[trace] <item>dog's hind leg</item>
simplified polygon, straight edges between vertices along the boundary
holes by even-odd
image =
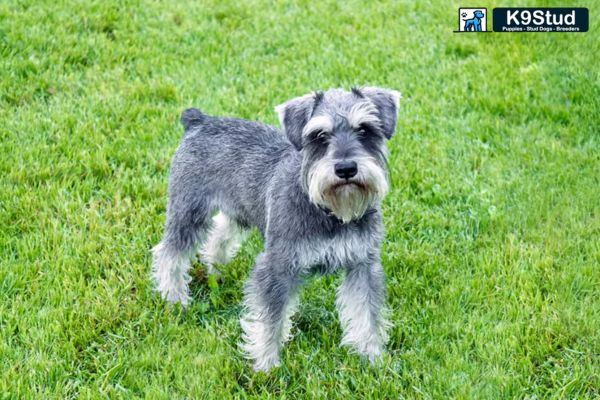
[[[209,201],[199,193],[191,193],[185,190],[176,190],[172,188],[167,213],[166,231],[163,240],[152,250],[153,256],[153,276],[157,289],[165,300],[171,303],[180,303],[184,306],[188,304],[190,297],[188,289],[188,284],[190,280],[189,271],[191,264],[191,258],[197,246],[206,235],[209,226],[208,217],[211,210]]]
[[[209,274],[219,274],[219,271],[215,268],[215,264],[225,264],[232,260],[242,244],[249,235],[249,229],[239,224],[233,219],[229,217],[221,211],[212,218],[212,225],[207,238],[204,244],[200,250],[200,256],[202,261],[206,266]]]

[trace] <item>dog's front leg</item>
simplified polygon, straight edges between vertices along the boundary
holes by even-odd
[[[267,371],[273,367],[279,365],[279,350],[289,334],[289,319],[297,302],[298,279],[289,269],[272,266],[267,255],[262,254],[257,258],[257,262],[245,287],[244,297],[245,313],[241,320],[241,324],[243,331],[242,337],[243,341],[242,348],[248,357],[254,361],[254,370]]]
[[[368,357],[370,361],[374,361],[383,353],[385,344],[387,340],[386,330],[388,323],[385,318],[385,302],[386,292],[384,271],[378,259],[370,262],[358,263],[348,268],[345,279],[339,290],[336,303],[338,307],[341,323],[344,331],[342,345],[349,345],[361,355]]]

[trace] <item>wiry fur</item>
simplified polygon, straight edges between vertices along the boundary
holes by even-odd
[[[290,336],[292,316],[297,306],[299,288],[304,277],[314,272],[329,273],[345,269],[346,278],[338,293],[337,302],[344,331],[342,342],[373,361],[382,353],[386,342],[385,297],[385,279],[379,255],[383,231],[380,202],[387,192],[386,141],[394,134],[399,96],[398,92],[377,88],[360,88],[348,92],[336,89],[303,96],[289,101],[276,108],[285,132],[261,123],[229,118],[210,117],[195,109],[185,110],[181,119],[186,132],[172,163],[165,237],[153,250],[153,274],[157,289],[168,302],[187,304],[190,298],[188,291],[190,257],[199,246],[202,259],[212,273],[215,265],[227,263],[235,254],[250,227],[257,227],[265,239],[265,249],[259,256],[244,290],[244,314],[241,318],[243,349],[257,370],[267,370],[279,364],[279,349]],[[355,174],[342,176],[335,166],[355,162]]]

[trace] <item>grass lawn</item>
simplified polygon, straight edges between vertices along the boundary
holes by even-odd
[[[165,398],[476,398],[598,398],[600,394],[600,113],[600,14],[596,2],[508,1],[497,5],[485,0],[468,4],[438,0],[432,5],[414,2],[304,1],[291,5],[283,2],[77,1],[8,0],[0,2],[0,398]],[[201,264],[194,267],[193,304],[187,311],[167,306],[151,288],[149,249],[160,240],[164,223],[169,164],[183,131],[178,121],[182,109],[193,105],[210,114],[228,115],[277,123],[273,106],[314,89],[367,84],[395,88],[403,93],[397,133],[389,145],[392,189],[383,206],[387,230],[383,251],[393,325],[386,358],[375,368],[339,346],[341,332],[333,301],[340,276],[312,279],[304,289],[292,340],[282,353],[283,366],[266,375],[254,373],[238,351],[241,288],[263,243],[256,231],[233,262],[223,268],[224,282],[206,282]],[[590,6],[589,33],[455,34],[458,5],[505,6]]]

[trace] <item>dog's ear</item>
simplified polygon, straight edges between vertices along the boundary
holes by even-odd
[[[315,98],[313,94],[309,94],[288,101],[276,107],[275,110],[278,114],[280,122],[289,140],[295,147],[299,151],[302,147],[302,131],[310,118],[315,104]]]
[[[392,137],[396,128],[398,110],[401,93],[395,90],[372,87],[365,87],[360,89],[361,93],[372,101],[379,113],[379,117],[382,125],[383,132],[388,140]]]

